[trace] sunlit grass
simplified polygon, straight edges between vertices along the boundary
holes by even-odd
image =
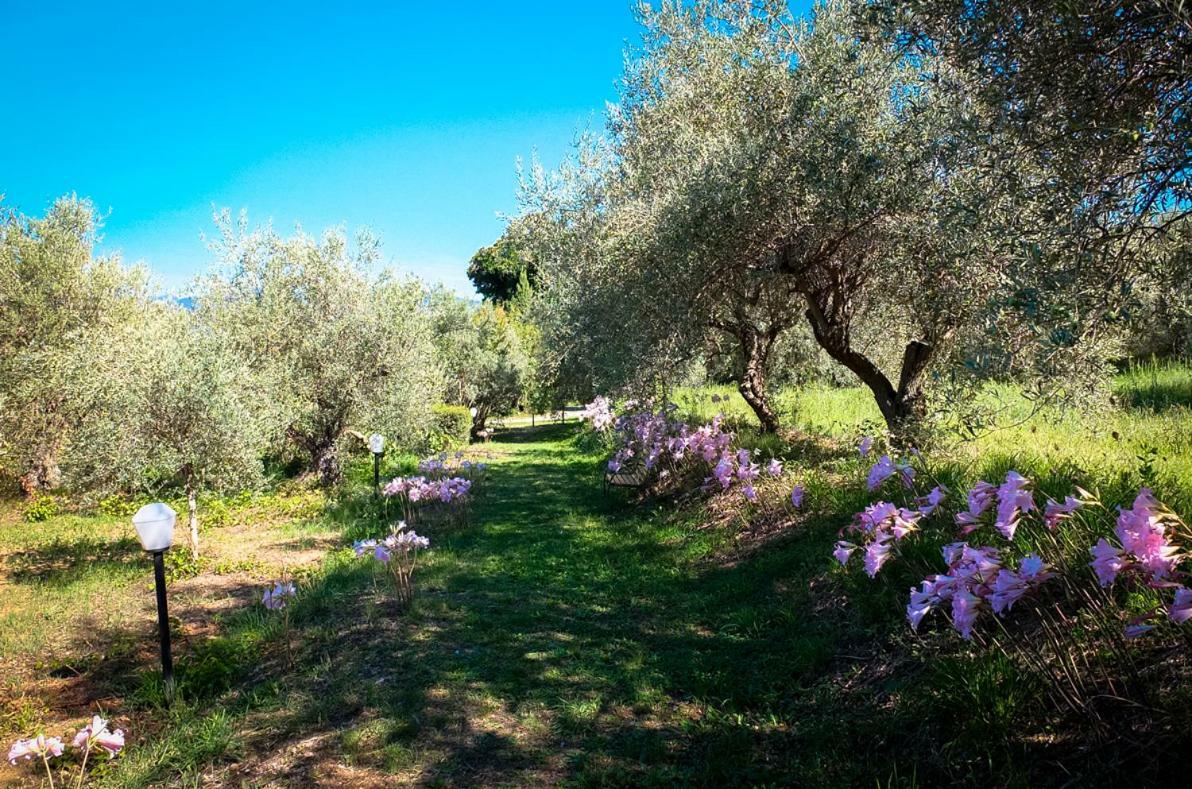
[[[212,542],[257,524],[283,543],[325,549],[322,560],[299,574],[302,593],[292,609],[295,661],[287,665],[279,618],[255,605],[258,579],[249,571],[250,603],[219,612],[202,634],[178,641],[180,702],[167,712],[153,661],[149,569],[124,518],[64,514],[34,525],[6,516],[0,531],[5,589],[0,654],[29,668],[45,649],[84,673],[112,671],[106,657],[81,660],[79,602],[140,601],[127,610],[118,604],[94,634],[120,638],[125,661],[109,681],[131,731],[129,752],[100,773],[110,785],[376,783],[642,785],[870,785],[912,775],[924,785],[987,783],[993,763],[1000,781],[1028,785],[1055,757],[1037,687],[1010,663],[973,655],[945,633],[911,640],[901,613],[914,572],[898,564],[876,581],[837,569],[829,556],[840,527],[869,500],[853,440],[876,429],[876,410],[862,389],[814,389],[779,393],[778,403],[795,441],[758,434],[750,411],[734,389],[721,387],[679,392],[680,409],[696,422],[724,411],[746,445],[787,460],[790,473],[808,485],[805,511],[781,510],[782,536],[754,550],[738,540],[747,512],[719,512],[714,526],[701,499],[633,502],[623,490],[606,496],[600,483],[603,448],[576,440],[575,424],[510,431],[480,450],[494,452],[489,479],[477,487],[470,525],[425,525],[433,545],[417,575],[414,609],[398,615],[374,566],[353,557],[350,540],[382,534],[391,515],[371,494],[371,465],[350,462],[348,484],[331,501],[316,491],[270,492],[230,505],[226,525],[211,529]],[[1140,407],[1128,395],[1167,375],[1166,392],[1185,380],[1165,369],[1161,374],[1130,373],[1117,382],[1118,405],[1093,413],[1051,412],[968,442],[945,436],[930,458],[953,489],[1016,466],[1057,496],[1071,482],[1098,488],[1115,503],[1147,483],[1185,515],[1192,506],[1192,419],[1186,406],[1170,399]],[[2,724],[22,731],[50,714],[49,705],[13,692]],[[1028,414],[1031,406],[1009,390],[994,393],[1013,412]],[[409,472],[414,458],[393,458],[385,474]],[[919,559],[934,563],[939,554],[928,540]],[[189,601],[178,595],[173,612],[185,617]],[[826,445],[812,453],[800,433]],[[770,492],[782,499],[790,478]]]

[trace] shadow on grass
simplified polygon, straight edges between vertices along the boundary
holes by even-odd
[[[248,756],[226,768],[235,780],[270,785],[304,785],[317,782],[487,785],[572,782],[581,785],[703,784],[848,785],[875,781],[898,785],[914,763],[916,780],[930,784],[966,782],[988,773],[993,758],[1011,758],[998,742],[975,754],[957,745],[963,720],[942,728],[938,708],[962,708],[971,691],[962,687],[948,695],[917,685],[915,673],[899,669],[907,656],[891,643],[903,629],[900,610],[915,571],[897,567],[874,583],[828,572],[837,522],[816,519],[733,567],[691,561],[707,552],[692,542],[704,538],[648,508],[629,509],[587,479],[593,460],[566,444],[575,427],[551,425],[501,434],[515,451],[495,465],[476,500],[471,527],[416,526],[432,539],[412,612],[398,614],[372,564],[336,552],[292,607],[294,665],[279,646],[280,619],[255,606],[227,619],[222,634],[183,660],[182,688],[203,716],[234,709]],[[134,753],[121,770],[129,785],[165,779],[193,767],[194,756],[180,746],[172,760],[138,761]],[[1009,782],[1045,774],[1066,746],[1054,740],[1035,744],[1028,764],[1008,766],[1000,776]],[[855,602],[842,596],[848,585],[864,583],[872,591]],[[346,532],[372,527],[348,522]]]
[[[130,537],[123,537],[116,540],[98,537],[80,537],[72,540],[58,539],[8,554],[4,559],[8,576],[18,583],[42,582],[51,584],[68,582],[79,576],[105,569],[124,569],[143,562],[143,553],[137,541]]]

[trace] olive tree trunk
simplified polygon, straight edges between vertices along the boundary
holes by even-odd
[[[197,491],[193,476],[188,474],[186,486],[188,513],[188,527],[191,555],[194,560],[198,560],[200,553],[199,521],[197,515]]]
[[[808,309],[806,314],[817,342],[832,358],[853,372],[872,393],[889,431],[896,443],[913,444],[919,437],[926,417],[925,374],[935,351],[935,345],[919,340],[912,340],[905,348],[901,364],[898,385],[894,385],[873,361],[852,347],[848,321],[834,316],[832,310],[815,294],[806,294]]]
[[[779,427],[779,420],[771,405],[766,389],[766,371],[771,350],[779,332],[774,329],[763,333],[746,327],[742,332],[740,339],[744,362],[738,385],[739,391],[758,419],[764,433],[776,433]]]
[[[61,479],[61,473],[57,461],[57,446],[42,445],[38,450],[33,461],[27,471],[18,479],[24,496],[31,497],[42,491],[51,490],[59,486]]]

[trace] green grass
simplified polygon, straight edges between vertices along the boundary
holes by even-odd
[[[1192,513],[1192,363],[1149,363],[1133,367],[1116,378],[1112,386],[1116,403],[1095,411],[1037,408],[1012,387],[992,386],[982,397],[996,402],[1001,412],[999,422],[973,439],[962,439],[958,433],[943,432],[933,453],[965,466],[965,477],[974,479],[999,468],[1003,474],[1009,460],[1038,473],[1063,475],[1088,488],[1100,488],[1111,498],[1120,499],[1130,489],[1146,484],[1178,512]],[[878,435],[884,427],[868,389],[810,387],[777,392],[775,400],[785,425],[808,434],[828,437],[852,446],[864,435]],[[756,419],[734,387],[723,386],[680,391],[676,398],[685,416],[698,423],[722,411],[747,446],[760,446],[766,454],[784,455],[783,443],[772,437],[758,435]],[[713,393],[724,399],[719,403],[711,403]]]
[[[335,501],[303,493],[231,508],[229,524],[249,517],[282,546],[328,545],[322,561],[299,574],[303,592],[292,610],[293,666],[287,664],[280,618],[248,603],[213,615],[211,631],[179,643],[180,702],[166,711],[154,666],[148,612],[112,618],[87,637],[124,646],[125,661],[78,661],[83,677],[108,672],[106,704],[131,733],[129,750],[96,776],[110,786],[230,784],[607,785],[1018,785],[1163,783],[1172,760],[1147,766],[1127,737],[1093,747],[1079,726],[1050,709],[1037,682],[1002,656],[968,648],[941,626],[912,638],[901,615],[907,590],[934,558],[934,543],[872,580],[837,569],[829,555],[838,530],[868,500],[853,440],[871,427],[873,412],[856,389],[797,392],[802,430],[829,436],[818,445],[747,436],[788,463],[808,485],[808,506],[793,524],[779,509],[709,513],[701,501],[637,501],[600,489],[600,451],[585,449],[574,425],[511,429],[482,450],[494,453],[488,478],[477,486],[470,525],[416,524],[434,543],[416,577],[417,599],[409,613],[395,611],[384,580],[348,549],[351,540],[384,532],[384,513],[368,493],[369,467],[353,465],[351,482]],[[1183,403],[1131,405],[1129,377],[1118,383],[1123,409],[1095,414],[1049,414],[971,442],[944,441],[932,461],[954,487],[1016,464],[1056,495],[1074,479],[1118,498],[1147,482],[1186,514],[1192,501],[1192,418]],[[11,517],[0,525],[7,617],[3,659],[24,665],[35,684],[38,649],[47,645],[68,657],[75,642],[28,635],[46,611],[67,623],[80,600],[146,592],[144,569],[122,519],[67,515],[30,525]],[[27,703],[9,702],[4,723],[15,733],[64,711],[40,706],[31,694]],[[738,539],[743,519],[787,524],[779,537],[761,542]],[[683,392],[683,409],[711,417],[710,391]],[[233,573],[251,601],[259,594],[259,577]],[[744,432],[751,417],[737,397],[728,410]],[[1187,736],[1165,735],[1163,753],[1181,754]],[[179,594],[173,612],[182,618],[193,599]]]

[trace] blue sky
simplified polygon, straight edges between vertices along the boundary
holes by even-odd
[[[464,271],[473,251],[497,238],[503,225],[497,214],[515,209],[515,158],[537,152],[547,164],[556,163],[580,129],[600,126],[604,102],[614,98],[625,46],[638,40],[629,0],[582,2],[173,3],[113,4],[7,0],[0,32],[0,58],[6,119],[0,127],[0,190],[8,206],[39,215],[56,196],[72,192],[91,198],[106,216],[101,249],[146,262],[167,288],[178,289],[211,263],[199,234],[212,229],[212,207],[247,209],[252,224],[272,221],[279,230],[370,227],[381,236],[387,258],[399,268],[471,293]]]

